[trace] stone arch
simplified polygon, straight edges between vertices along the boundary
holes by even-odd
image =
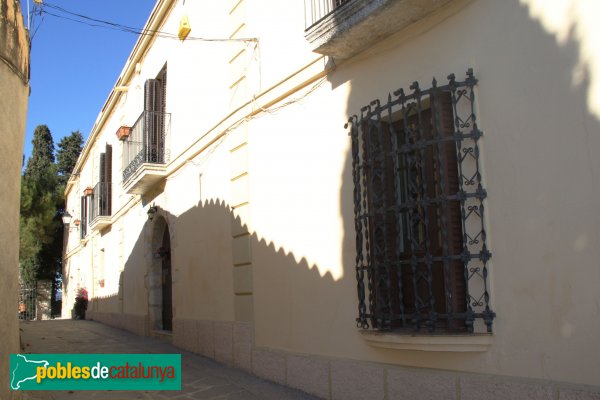
[[[158,254],[159,250],[163,246],[163,242],[166,234],[170,237],[172,234],[167,219],[158,211],[151,224],[149,242],[150,248],[148,252],[149,259],[147,275],[148,309],[148,315],[150,331],[164,329],[163,312],[163,278],[162,274],[164,254]],[[170,251],[170,248],[165,250]]]

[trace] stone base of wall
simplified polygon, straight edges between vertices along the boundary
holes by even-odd
[[[128,331],[141,336],[148,336],[148,320],[146,316],[133,314],[109,313],[93,311],[88,309],[86,312],[86,319],[98,321],[104,324]]]
[[[252,373],[262,378],[295,388],[324,399],[341,400],[379,399],[386,400],[440,400],[444,399],[455,400],[507,400],[511,399],[544,400],[600,400],[600,387],[580,386],[557,382],[464,373],[392,366],[388,365],[295,354],[264,348],[252,348]]]
[[[465,400],[508,400],[512,399],[543,400],[600,400],[600,387],[567,384],[558,382],[411,368],[298,354],[254,346],[253,324],[245,322],[205,321],[176,318],[173,322],[173,344],[183,349],[215,360],[224,364],[242,369],[264,379],[295,388],[324,399],[339,400],[403,400],[436,399]],[[106,324],[128,330],[139,335],[148,335],[146,317],[133,315],[101,313],[90,313],[90,318]]]
[[[254,341],[252,324],[245,322],[213,321],[204,321],[184,319],[174,319],[173,324],[173,344],[185,350],[211,358],[223,364],[236,367],[252,373],[252,352]]]
[[[373,363],[359,362],[307,355],[302,355],[254,346],[253,327],[252,323],[236,322],[204,321],[184,319],[175,319],[173,329],[173,344],[181,348],[213,359],[224,364],[240,368],[264,379],[295,388],[324,399],[341,400],[360,400],[364,399],[401,400],[437,399],[470,400],[478,399],[495,400],[521,399],[536,400],[600,400],[600,387],[579,386],[547,381],[535,380],[400,367]]]

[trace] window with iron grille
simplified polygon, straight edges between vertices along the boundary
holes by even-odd
[[[400,89],[389,95],[385,104],[378,100],[361,109],[361,113],[350,118],[348,125],[351,129],[355,224],[357,253],[356,264],[359,315],[357,321],[358,327],[384,330],[442,332],[491,332],[495,313],[491,310],[487,278],[491,253],[487,247],[484,223],[484,200],[487,195],[481,178],[479,141],[483,135],[476,122],[474,88],[478,81],[470,68],[464,81],[457,81],[453,74],[448,76],[448,84],[440,86],[434,78],[431,88],[422,90],[417,82],[411,84],[409,93]]]

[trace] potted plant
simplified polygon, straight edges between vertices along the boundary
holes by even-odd
[[[73,311],[73,315],[74,319],[80,319],[84,320],[87,308],[88,302],[88,291],[84,288],[80,288],[77,292]]]
[[[85,188],[84,193],[85,196],[91,195],[93,193],[93,189],[89,186]]]
[[[125,126],[120,126],[116,133],[118,139],[122,141],[127,139],[129,136],[131,131],[131,127]]]

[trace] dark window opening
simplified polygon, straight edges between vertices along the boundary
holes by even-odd
[[[81,219],[80,220],[80,238],[83,239],[85,238],[87,234],[88,212],[88,195],[83,195],[85,196],[81,196],[80,215]]]
[[[107,144],[105,150],[105,152],[100,154],[99,177],[99,181],[94,188],[92,194],[91,203],[90,222],[99,216],[110,216],[112,211],[112,146]]]

